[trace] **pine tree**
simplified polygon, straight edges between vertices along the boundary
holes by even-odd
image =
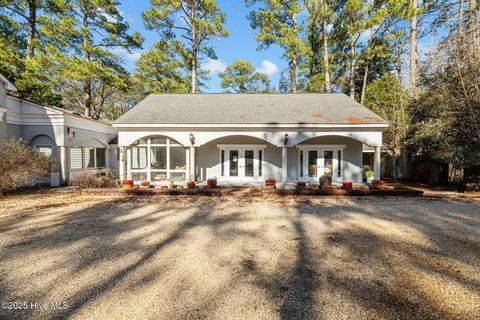
[[[160,40],[154,44],[152,48],[146,52],[142,52],[141,56],[136,63],[137,68],[135,72],[137,76],[140,80],[144,89],[145,94],[156,93],[170,93],[177,92],[184,93],[191,90],[188,75],[189,67],[183,57],[187,54],[182,52],[183,46],[178,40],[169,41],[165,40]]]
[[[146,11],[141,14],[148,29],[158,31],[161,37],[165,37],[168,39],[176,38],[183,46],[182,50],[188,52],[188,60],[191,72],[191,93],[197,93],[199,85],[199,81],[200,60],[204,55],[213,59],[216,58],[214,50],[209,44],[213,37],[226,37],[228,33],[224,26],[226,18],[225,14],[221,12],[215,0],[180,0],[176,1],[164,0],[151,0],[151,7]]]
[[[245,0],[247,5],[252,5],[259,1],[263,6],[257,10],[250,13],[249,18],[252,28],[259,30],[255,38],[259,43],[259,49],[265,49],[274,44],[281,46],[284,51],[284,56],[288,61],[289,65],[290,85],[290,93],[297,93],[297,68],[299,60],[304,54],[307,49],[301,36],[301,32],[303,28],[298,21],[298,14],[302,9],[302,5],[300,1],[296,0]]]
[[[225,71],[219,74],[219,76],[222,80],[221,85],[223,89],[230,89],[237,93],[256,92],[268,92],[270,83],[267,75],[256,71],[253,65],[247,60],[237,60],[227,67]]]
[[[76,110],[80,105],[84,110],[85,115],[97,118],[102,114],[105,103],[109,97],[127,88],[126,81],[128,74],[122,66],[122,62],[115,50],[123,50],[130,51],[140,47],[143,40],[138,32],[128,34],[129,25],[123,18],[118,8],[118,0],[72,0],[57,17],[50,18],[46,26],[49,31],[45,31],[58,45],[49,47],[49,58],[44,61],[44,65],[53,66],[57,89],[64,95],[64,105]]]

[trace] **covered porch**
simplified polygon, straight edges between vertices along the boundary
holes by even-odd
[[[337,132],[330,130],[309,132],[289,129],[289,131],[215,131],[211,130],[193,131],[119,131],[120,159],[120,175],[122,179],[131,179],[138,183],[142,181],[148,181],[154,184],[164,181],[170,181],[174,184],[181,185],[188,181],[202,182],[215,177],[221,186],[263,186],[265,179],[274,179],[281,185],[303,181],[309,183],[318,183],[319,178],[324,175],[330,175],[334,184],[349,181],[355,183],[362,183],[362,143],[368,143],[373,146],[381,144],[381,132]],[[380,179],[380,147],[375,147],[375,179]]]

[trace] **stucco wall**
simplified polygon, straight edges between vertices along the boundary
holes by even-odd
[[[12,137],[14,137],[18,139],[22,138],[22,126],[14,124],[7,124],[7,136]]]

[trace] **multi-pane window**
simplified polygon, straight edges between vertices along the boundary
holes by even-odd
[[[187,159],[186,149],[176,141],[165,137],[157,136],[137,140],[131,147],[131,162],[132,176],[134,180],[143,180],[158,181],[170,179],[176,181],[185,181],[187,177],[186,169]]]
[[[71,147],[70,150],[70,169],[96,168],[102,168],[106,167],[106,148],[79,147]]]

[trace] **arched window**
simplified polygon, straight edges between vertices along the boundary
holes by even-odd
[[[186,149],[176,141],[167,137],[159,136],[153,136],[137,140],[131,147],[131,170],[133,180],[140,181],[151,181],[151,182],[167,180],[180,181],[185,181],[187,178],[187,156]]]

